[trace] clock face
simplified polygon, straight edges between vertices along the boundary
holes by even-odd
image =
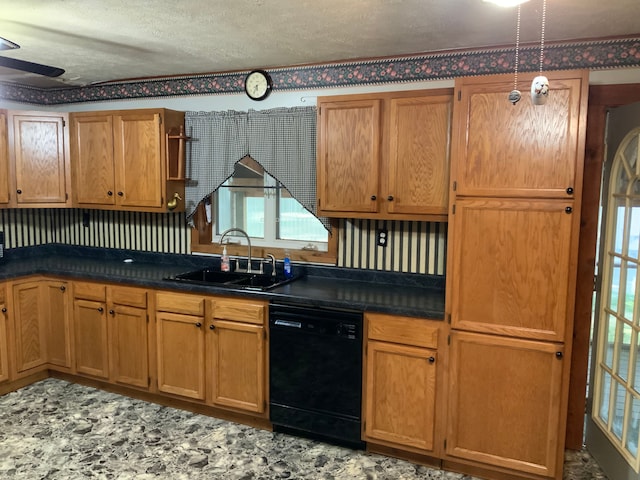
[[[272,82],[268,73],[262,70],[255,70],[248,74],[245,79],[245,91],[250,98],[254,100],[263,100],[270,94],[272,87]]]

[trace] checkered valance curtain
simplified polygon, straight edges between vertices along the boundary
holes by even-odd
[[[187,170],[186,203],[187,219],[191,219],[199,203],[213,193],[233,174],[235,164],[248,154],[284,186],[298,202],[315,215],[316,211],[316,107],[294,107],[259,111],[251,110],[247,112],[187,112],[185,118],[186,132],[192,139],[187,145]],[[320,218],[324,225],[328,228],[329,219]]]

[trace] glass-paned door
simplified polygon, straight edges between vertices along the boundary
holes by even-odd
[[[623,479],[639,478],[640,462],[640,282],[638,278],[640,241],[640,106],[633,105],[611,111],[608,126],[608,164],[604,179],[609,183],[603,187],[603,226],[599,268],[602,279],[596,305],[597,345],[595,355],[591,414],[587,424],[587,445],[610,478]]]

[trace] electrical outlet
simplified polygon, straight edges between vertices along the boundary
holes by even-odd
[[[386,247],[388,242],[388,230],[386,229],[378,229],[377,232],[377,245],[382,247]]]
[[[83,227],[88,228],[90,223],[90,217],[89,212],[83,212],[82,217],[82,223]]]

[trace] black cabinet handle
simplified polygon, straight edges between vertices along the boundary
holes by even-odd
[[[110,309],[109,312],[110,315],[115,315],[115,311],[112,309]]]
[[[7,309],[6,308],[2,308],[2,313],[6,313],[7,311]]]
[[[573,207],[566,207],[565,209],[565,213],[570,214],[571,214],[573,209],[571,208]]]
[[[376,195],[372,195],[371,198],[371,200],[375,200],[374,201],[377,199]]]
[[[563,358],[563,352],[559,351],[558,350],[555,354],[556,358],[561,359]]]
[[[387,198],[388,201],[393,201],[394,199],[393,195],[389,195]]]
[[[430,363],[434,363],[435,361],[435,357],[432,356],[428,358],[428,360]]]
[[[117,195],[122,197],[124,195],[122,191],[119,191],[117,194]]]
[[[62,292],[66,291],[66,288],[63,284],[61,287],[60,285],[60,289]]]
[[[202,326],[201,322],[197,322],[196,324],[195,322],[195,326],[199,328]]]
[[[98,310],[98,312],[102,313],[104,311],[103,307],[100,307],[96,310]]]
[[[209,327],[210,330],[215,330],[215,325],[211,324]]]
[[[17,194],[22,194],[22,190],[20,189],[18,189],[17,192]]]
[[[113,192],[112,191],[108,191],[107,194],[109,196],[113,196]]]
[[[570,195],[574,193],[574,191],[573,187],[569,187],[566,189],[566,193]]]

